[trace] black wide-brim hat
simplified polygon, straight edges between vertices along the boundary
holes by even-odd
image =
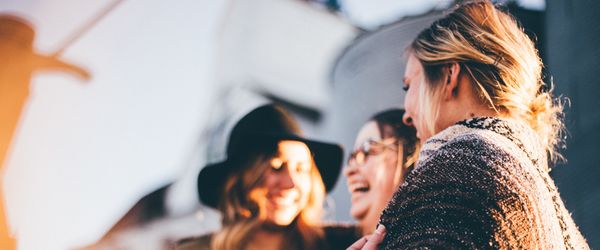
[[[300,141],[306,144],[312,153],[315,164],[320,173],[326,192],[331,191],[335,185],[342,167],[343,151],[342,147],[336,144],[317,141],[305,138],[300,135],[300,130],[295,120],[280,107],[271,104],[256,108],[239,120],[231,132],[227,149],[227,160],[205,166],[198,175],[197,184],[199,197],[203,204],[217,208],[223,195],[224,184],[231,173],[242,170],[243,167],[251,167],[246,164],[240,164],[233,159],[257,147],[263,143],[274,145],[278,142],[284,140]]]

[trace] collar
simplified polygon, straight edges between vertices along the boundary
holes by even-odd
[[[545,164],[537,164],[545,161],[546,154],[536,133],[526,124],[518,121],[505,119],[494,117],[476,117],[461,121],[443,130],[430,138],[423,144],[419,159],[419,164],[425,161],[438,149],[446,143],[460,136],[487,131],[493,132],[496,136],[500,136],[506,138],[527,155],[534,165],[539,166],[548,166]]]

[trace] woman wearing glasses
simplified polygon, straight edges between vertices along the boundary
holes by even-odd
[[[376,114],[362,127],[356,139],[354,150],[350,155],[347,166],[344,170],[344,174],[347,178],[348,189],[352,196],[350,214],[358,221],[361,232],[365,235],[373,232],[379,220],[379,216],[397,188],[402,184],[406,176],[411,170],[416,159],[417,143],[415,128],[405,125],[402,121],[404,110],[394,109]]]

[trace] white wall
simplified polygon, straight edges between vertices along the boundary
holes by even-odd
[[[60,73],[39,73],[33,80],[30,101],[23,114],[4,178],[10,222],[18,234],[20,249],[64,249],[89,243],[99,237],[144,193],[174,179],[179,175],[202,128],[216,88],[211,77],[214,48],[213,39],[224,1],[200,1],[186,0],[170,1],[148,0],[125,1],[115,10],[66,51],[64,58],[88,68],[94,76],[90,82],[84,82]],[[44,1],[4,0],[0,2],[0,11],[11,11],[29,18],[37,27],[36,48],[50,53],[71,33],[111,1],[48,0]]]

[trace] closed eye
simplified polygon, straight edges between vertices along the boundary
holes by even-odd
[[[296,172],[301,173],[309,173],[311,169],[311,167],[310,163],[302,162],[298,162],[296,166]]]
[[[278,172],[283,169],[283,165],[285,164],[281,159],[277,158],[273,158],[272,160],[271,158],[270,164],[273,171]]]

